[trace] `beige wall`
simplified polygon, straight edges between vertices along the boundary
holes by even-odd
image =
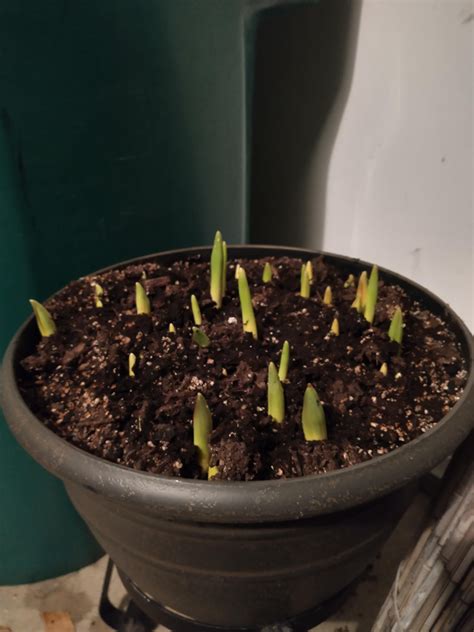
[[[474,2],[449,0],[368,0],[328,4],[321,0],[321,7],[301,10],[288,18],[274,17],[265,34],[268,56],[259,71],[272,67],[271,51],[292,26],[292,35],[286,45],[290,59],[282,59],[290,91],[299,91],[300,105],[290,102],[291,116],[280,106],[278,122],[266,122],[266,142],[273,136],[275,152],[282,141],[282,155],[265,160],[258,152],[260,130],[256,131],[256,169],[260,184],[255,193],[260,208],[274,218],[265,230],[255,223],[256,238],[318,247],[379,262],[420,282],[448,301],[473,330],[474,326],[473,284],[473,218]],[[323,20],[345,26],[345,59],[336,64],[331,48],[335,38],[321,42],[321,24]],[[275,88],[275,81],[263,96],[265,113],[257,102],[257,122],[276,115],[269,95]],[[327,111],[318,111],[318,103],[330,93]],[[325,120],[318,129],[311,112]],[[338,76],[336,87],[327,78],[333,72]],[[311,32],[318,36],[318,41],[311,40]],[[282,90],[276,98],[286,98]],[[298,121],[298,106],[303,114]]]

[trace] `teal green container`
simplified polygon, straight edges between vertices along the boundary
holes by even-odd
[[[102,554],[102,550],[76,512],[65,493],[62,483],[38,466],[14,441],[0,413],[0,585],[30,582],[67,573],[95,560]],[[9,119],[3,111],[0,123],[0,263],[1,271],[0,354],[20,322],[29,314],[25,297],[36,294],[33,279],[34,263],[31,259],[22,223],[25,209],[15,151],[10,134],[11,128]]]
[[[247,235],[247,154],[252,86],[253,42],[258,17],[269,7],[288,4],[292,0],[81,0],[75,3],[62,0],[6,0],[0,4],[1,69],[0,74],[0,267],[0,352],[27,312],[27,298],[42,299],[72,279],[110,263],[165,249],[210,243],[218,227],[230,243],[245,242]],[[70,505],[61,485],[36,466],[14,443],[0,419],[0,584],[33,581],[67,572],[97,559],[100,550]]]

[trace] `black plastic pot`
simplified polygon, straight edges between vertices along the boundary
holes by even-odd
[[[381,269],[382,278],[398,283],[413,296],[421,299],[436,313],[443,316],[459,340],[469,367],[468,383],[460,400],[436,426],[410,443],[386,455],[341,471],[293,479],[253,482],[211,482],[167,478],[122,467],[93,456],[70,445],[45,427],[29,410],[18,389],[16,377],[20,359],[31,352],[38,335],[32,318],[17,332],[5,355],[2,372],[2,405],[8,423],[20,443],[44,467],[63,480],[73,503],[120,570],[144,593],[168,608],[203,623],[233,627],[269,624],[298,615],[328,601],[353,581],[370,563],[398,521],[413,494],[414,482],[453,452],[474,425],[474,388],[472,335],[452,310],[424,288],[394,273]],[[306,258],[318,254],[308,250],[259,246],[230,247],[229,256],[287,255]],[[326,254],[327,261],[339,266],[344,273],[359,271],[369,265],[358,260]],[[162,253],[136,261],[155,259],[166,262],[198,253],[209,254],[209,249],[192,249]]]

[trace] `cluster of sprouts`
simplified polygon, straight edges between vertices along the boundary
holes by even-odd
[[[285,384],[288,380],[290,357],[290,345],[286,340],[281,351],[279,369],[272,360],[268,365],[267,386],[267,413],[279,425],[285,420]],[[197,393],[193,416],[193,439],[199,455],[199,464],[204,476],[211,478],[216,476],[218,468],[209,466],[210,458],[209,438],[212,431],[212,414],[202,393]],[[357,284],[354,275],[350,274],[344,284],[344,288],[355,287],[355,296],[351,306],[366,319],[369,324],[373,323],[376,311],[378,292],[378,267],[373,265],[369,278],[366,271],[361,272]],[[321,441],[327,439],[327,433],[325,413],[316,390],[312,384],[307,384],[303,398],[301,425],[305,439],[309,441]],[[210,296],[217,309],[221,309],[226,292],[227,246],[218,230],[215,237],[210,259]],[[258,339],[258,332],[251,293],[244,267],[237,264],[235,272],[238,288],[243,331]],[[192,327],[192,341],[201,348],[207,348],[212,342],[202,328],[202,316],[197,297],[193,293],[189,299],[194,323]],[[41,336],[48,337],[56,333],[56,324],[47,309],[36,300],[30,300]],[[299,295],[309,300],[315,276],[311,260],[301,265]],[[135,308],[138,315],[151,315],[152,311],[150,300],[142,283],[135,282]],[[395,309],[388,331],[389,339],[401,346],[403,333],[403,314],[399,306]],[[94,304],[97,309],[104,308],[104,289],[94,281]],[[262,283],[269,284],[274,279],[271,263],[267,262],[263,266]],[[128,375],[132,378],[136,377],[137,356],[130,352],[128,360]],[[332,288],[327,285],[322,300],[325,305],[331,306],[333,302]],[[338,319],[333,319],[330,329],[330,336],[340,336],[340,327]],[[379,369],[385,377],[388,373],[388,367],[385,361]],[[177,334],[174,324],[170,323],[168,329],[169,334]]]

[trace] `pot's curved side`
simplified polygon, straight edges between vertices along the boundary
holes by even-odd
[[[154,515],[137,513],[133,504],[107,500],[83,487],[68,483],[66,487],[74,504],[100,543],[118,566],[141,590],[166,607],[198,621],[220,626],[248,627],[275,622],[299,615],[324,602],[342,590],[362,573],[378,552],[403,513],[414,492],[414,486],[396,492],[367,505],[344,512],[318,518],[281,523],[236,525],[192,523],[165,520]]]
[[[474,381],[472,336],[464,324],[449,307],[434,295],[417,284],[390,271],[380,269],[381,276],[402,286],[415,297],[422,297],[432,310],[445,318],[458,337],[469,368],[469,377],[462,397],[443,419],[425,434],[388,454],[349,468],[325,474],[278,481],[236,482],[199,481],[169,478],[136,471],[102,460],[74,447],[51,432],[28,409],[17,387],[17,373],[20,359],[28,353],[37,337],[34,321],[30,318],[13,339],[6,353],[2,369],[2,405],[8,422],[17,439],[29,453],[47,469],[64,480],[80,484],[112,500],[131,502],[138,510],[169,519],[180,519],[225,523],[273,522],[312,517],[346,509],[374,500],[406,485],[429,471],[455,450],[474,425]],[[255,246],[229,247],[229,257],[255,257],[265,255],[308,257],[320,254],[302,249]],[[167,252],[133,260],[134,262],[157,259],[165,263],[184,257],[200,255],[209,256],[209,247]],[[365,269],[369,266],[366,262],[324,253],[329,261],[340,266],[344,272]]]

